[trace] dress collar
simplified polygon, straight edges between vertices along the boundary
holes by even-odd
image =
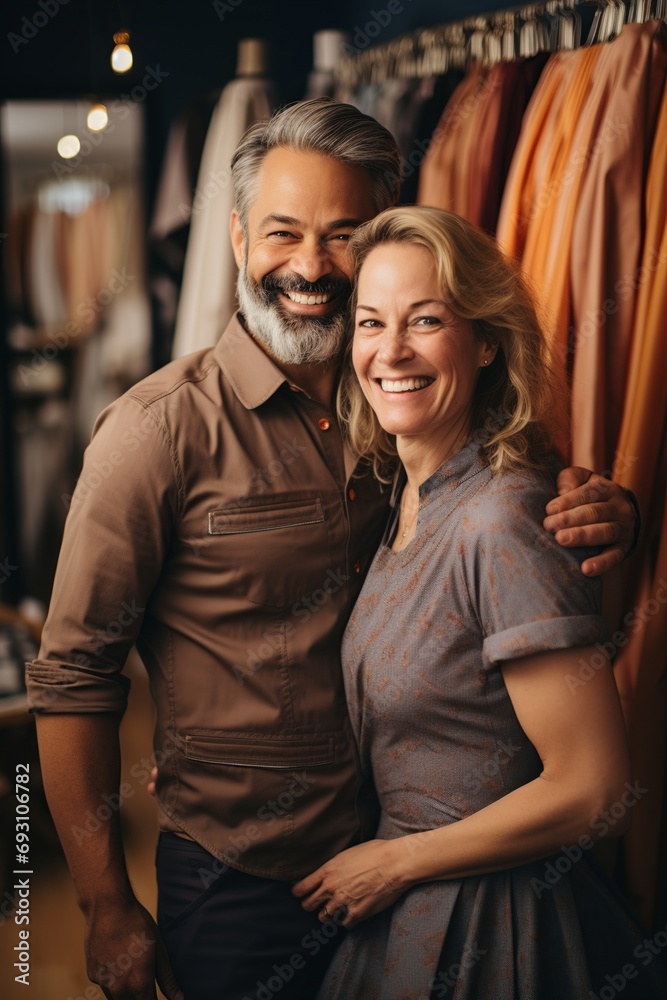
[[[481,453],[479,444],[474,438],[459,451],[447,459],[419,488],[420,506],[428,503],[436,496],[446,490],[454,490],[462,483],[487,467],[487,463]],[[399,501],[407,479],[404,467],[399,463],[394,477],[390,505],[395,506]]]

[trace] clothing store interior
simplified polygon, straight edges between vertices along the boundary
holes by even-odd
[[[657,930],[667,923],[666,875],[667,649],[667,328],[667,10],[664,0],[553,0],[513,9],[493,0],[340,0],[333,5],[294,0],[190,0],[189,4],[79,0],[22,0],[4,9],[0,69],[1,204],[0,359],[2,390],[0,537],[0,982],[3,997],[26,996],[15,976],[16,916],[25,905],[16,888],[17,765],[28,765],[30,814],[30,991],[39,1000],[104,996],[86,977],[83,949],[84,924],[41,786],[34,718],[28,711],[23,664],[37,655],[69,504],[96,416],[135,383],[173,359],[214,345],[236,306],[236,266],[227,235],[232,201],[229,160],[246,127],[286,103],[326,95],[354,105],[392,131],[402,153],[401,202],[453,210],[498,238],[505,251],[516,258],[550,319],[549,336],[569,391],[564,438],[568,463],[602,473],[635,493],[642,514],[635,550],[622,564],[622,622],[600,653],[600,663],[612,659],[628,732],[633,772],[641,787],[629,831],[594,848],[649,929]],[[156,806],[146,790],[152,765],[152,706],[144,667],[133,648],[125,669],[133,684],[121,731],[123,762],[121,816],[130,877],[146,907],[155,908]],[[104,810],[81,821],[83,831],[105,821]]]

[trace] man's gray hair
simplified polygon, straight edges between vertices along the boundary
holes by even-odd
[[[232,158],[231,165],[236,207],[243,230],[247,233],[248,212],[255,196],[256,178],[263,159],[270,150],[278,148],[317,152],[368,171],[372,177],[373,196],[377,213],[393,205],[398,201],[401,173],[400,153],[391,133],[371,117],[362,113],[353,106],[324,97],[292,104],[276,112],[272,118],[254,123],[243,136]]]

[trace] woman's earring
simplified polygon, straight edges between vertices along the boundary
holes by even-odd
[[[484,363],[485,366],[489,364],[489,360],[485,358]]]

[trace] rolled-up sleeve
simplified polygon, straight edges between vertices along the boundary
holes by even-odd
[[[605,640],[608,631],[606,623],[600,613],[601,585],[599,580],[587,578],[581,573],[580,564],[590,551],[563,548],[543,528],[544,506],[553,494],[536,484],[508,489],[501,494],[494,509],[487,508],[479,519],[474,561],[470,571],[469,590],[484,634],[483,655],[486,664],[496,663],[551,650],[587,646]]]
[[[35,713],[124,712],[130,680],[122,673],[129,652],[140,629],[146,607],[161,572],[179,508],[180,497],[178,464],[166,426],[144,401],[126,394],[106,409],[98,418],[71,501],[38,658],[25,664],[29,707]]]

